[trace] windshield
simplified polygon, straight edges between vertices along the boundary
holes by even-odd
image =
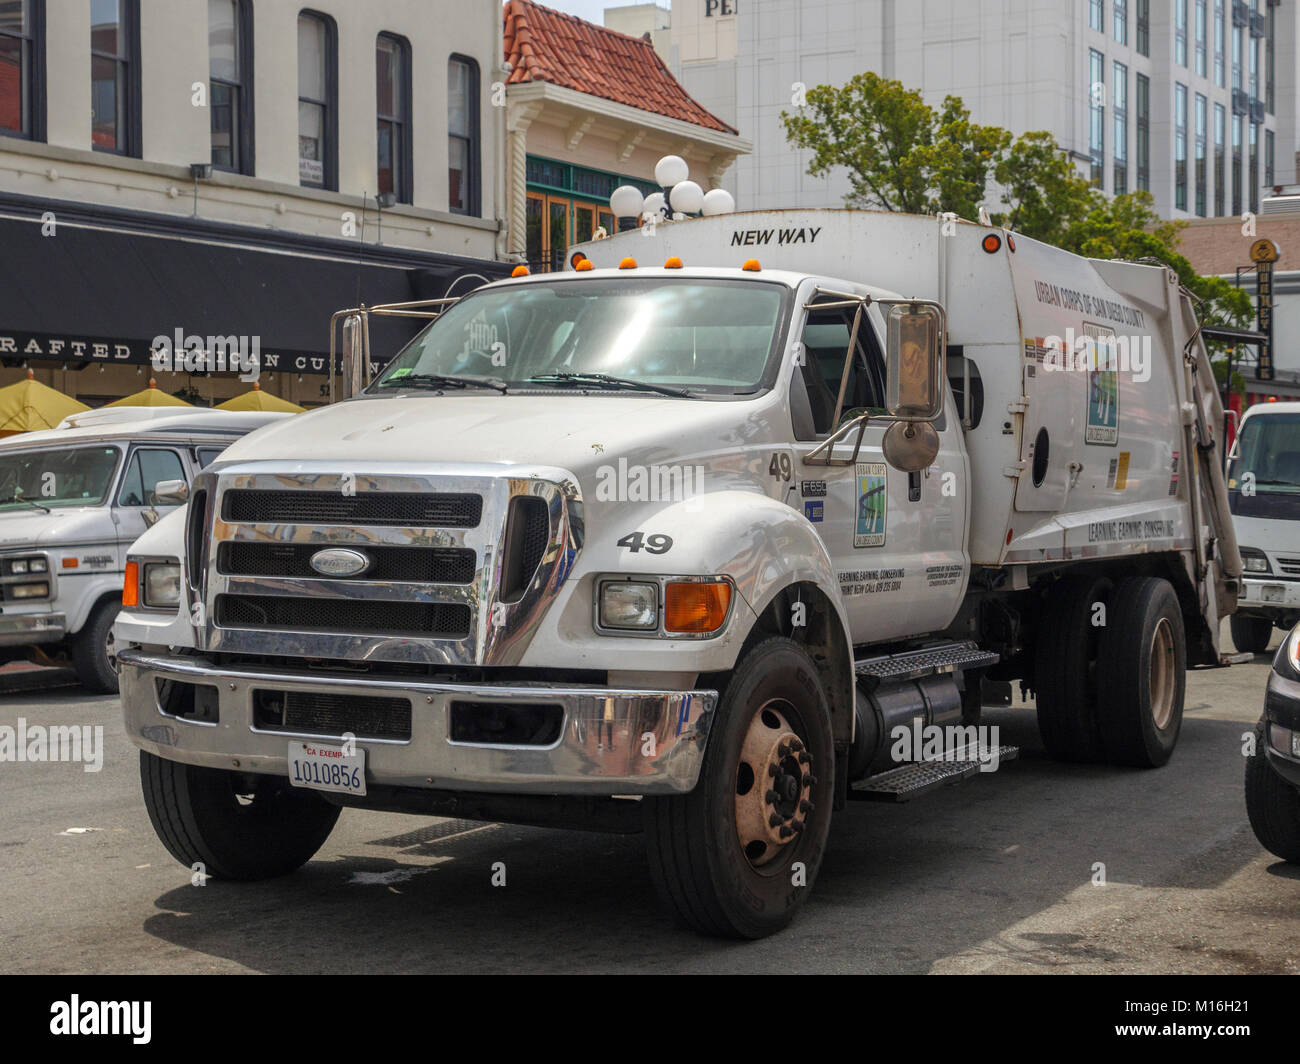
[[[104,501],[121,454],[115,447],[85,446],[50,450],[0,453],[0,512],[55,506],[94,505]]]
[[[1245,419],[1235,450],[1237,457],[1229,464],[1228,477],[1230,510],[1240,516],[1269,517],[1293,520],[1300,518],[1300,414],[1261,414]]]
[[[404,348],[366,392],[381,395],[407,386],[545,388],[597,387],[717,396],[753,393],[760,388],[776,341],[788,290],[775,283],[735,281],[610,278],[590,281],[538,282],[481,291],[453,306]]]

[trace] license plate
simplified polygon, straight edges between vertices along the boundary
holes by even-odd
[[[1261,600],[1265,602],[1271,602],[1280,603],[1284,601],[1284,591],[1283,587],[1275,585],[1264,585],[1261,590]]]
[[[348,754],[340,747],[332,747],[319,744],[290,741],[288,745],[288,774],[291,785],[305,788],[365,796],[366,792],[365,767],[365,749],[357,748],[354,754]]]

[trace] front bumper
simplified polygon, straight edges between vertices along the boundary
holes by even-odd
[[[1282,580],[1260,576],[1256,577],[1244,577],[1241,582],[1241,589],[1238,599],[1238,612],[1257,615],[1270,615],[1300,610],[1300,580]]]
[[[339,736],[259,729],[254,722],[253,691],[264,690],[339,695],[405,697],[412,705],[410,740],[356,739],[357,747],[365,749],[367,784],[454,791],[596,796],[670,794],[690,791],[697,783],[717,696],[717,691],[634,690],[536,684],[467,684],[417,681],[407,677],[307,675],[258,666],[220,667],[205,659],[129,648],[119,651],[120,685],[127,735],[136,745],[162,758],[200,766],[287,776],[287,742],[304,736],[338,744]],[[548,747],[452,742],[448,709],[452,700],[544,702],[562,706],[563,720],[559,739]],[[157,680],[204,684],[218,689],[219,723],[199,723],[163,713],[158,700]]]
[[[60,642],[66,637],[66,615],[62,613],[33,613],[29,614],[0,614],[0,646],[25,646]]]

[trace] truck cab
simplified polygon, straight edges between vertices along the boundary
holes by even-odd
[[[1243,416],[1228,464],[1228,493],[1244,569],[1238,609],[1230,621],[1232,638],[1238,650],[1260,654],[1267,649],[1275,627],[1288,630],[1300,621],[1300,403],[1277,402],[1253,405]]]
[[[35,646],[42,655],[66,653],[82,683],[93,691],[116,692],[117,682],[112,624],[120,605],[126,550],[143,532],[180,502],[158,497],[159,483],[187,483],[241,434],[268,422],[267,415],[203,411],[125,409],[77,414],[54,429],[11,437],[0,443],[0,654],[7,659],[27,655]]]

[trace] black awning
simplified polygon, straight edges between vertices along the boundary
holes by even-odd
[[[152,341],[159,336],[242,337],[257,338],[263,370],[326,373],[330,315],[346,307],[440,297],[467,270],[463,261],[414,266],[407,251],[401,263],[377,263],[374,247],[365,249],[366,262],[350,261],[342,254],[308,246],[299,251],[263,248],[199,235],[168,234],[56,220],[51,236],[38,219],[0,217],[0,359],[69,363],[149,363]],[[419,319],[373,318],[371,344],[374,361],[385,362],[423,325]],[[491,279],[509,267],[483,262],[473,268]],[[472,284],[457,284],[455,294],[464,294]]]

